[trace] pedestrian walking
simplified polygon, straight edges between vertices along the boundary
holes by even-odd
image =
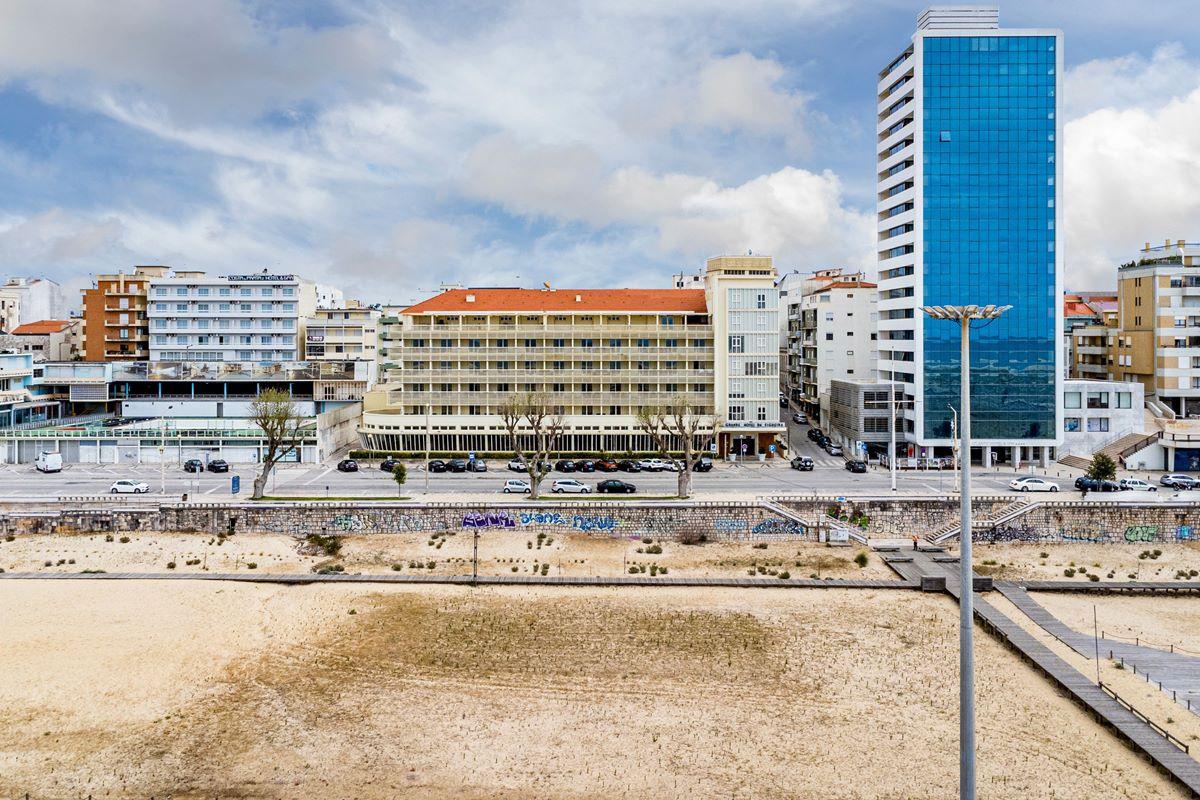
[[[913,534],[912,539],[912,548],[914,551],[918,550],[918,536]]]

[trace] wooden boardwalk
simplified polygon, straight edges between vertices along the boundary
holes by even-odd
[[[1048,580],[1024,580],[1012,582],[1031,591],[1064,592],[1158,593],[1200,593],[1200,581],[1128,581],[1124,582]]]
[[[1015,583],[997,583],[997,589],[1034,622],[1076,652],[1090,659],[1095,658],[1098,644],[1100,657],[1122,661],[1130,669],[1171,696],[1174,701],[1193,713],[1200,715],[1200,657],[1154,648],[1139,644],[1119,642],[1109,639],[1096,641],[1093,634],[1081,633],[1063,623],[1029,595],[1025,588]]]
[[[320,583],[429,584],[515,586],[613,586],[777,588],[858,589],[916,589],[917,585],[903,580],[871,579],[827,579],[730,578],[623,576],[608,577],[498,576],[445,575],[309,573],[273,573],[137,572],[26,572],[22,573],[0,573],[0,580],[138,580],[225,581],[295,585]]]
[[[1200,764],[1188,754],[1186,744],[1168,738],[1157,727],[1075,669],[976,592],[973,598],[974,616],[990,631],[1023,656],[1097,718],[1109,726],[1195,795],[1200,797]],[[957,600],[960,596],[960,566],[957,559],[946,557],[939,548],[925,548],[918,552],[902,551],[895,554],[910,559],[897,562],[884,560],[906,580],[915,574],[922,579],[941,577],[944,581],[945,590]]]

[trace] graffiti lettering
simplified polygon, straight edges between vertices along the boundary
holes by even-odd
[[[1176,528],[1175,539],[1182,541],[1188,541],[1193,539],[1195,534],[1192,528],[1187,525],[1181,525]]]
[[[576,530],[587,532],[592,531],[611,531],[616,529],[618,525],[618,521],[609,517],[585,517],[577,515],[573,518],[572,525]]]
[[[332,518],[331,523],[332,527],[339,531],[348,532],[361,531],[365,527],[361,519],[356,514],[342,514]]]
[[[1125,530],[1124,537],[1127,542],[1153,542],[1158,540],[1158,535],[1159,531],[1157,526],[1130,526]]]
[[[1110,543],[1113,541],[1109,532],[1104,530],[1098,531],[1092,531],[1082,530],[1070,531],[1064,530],[1060,532],[1061,539],[1065,542],[1102,543]]]
[[[748,524],[746,520],[742,519],[718,519],[714,521],[714,529],[719,532],[742,532],[746,531]]]
[[[1013,542],[1030,542],[1039,541],[1042,537],[1036,529],[1030,526],[1022,524],[1020,525],[999,525],[987,530],[976,530],[973,535],[973,541],[984,543]]]
[[[511,515],[505,512],[496,513],[468,512],[462,519],[462,528],[481,528],[496,527],[511,528],[517,526]]]
[[[776,518],[767,518],[755,525],[751,530],[753,535],[803,536],[807,534],[806,528],[802,523],[791,520]]]
[[[619,520],[609,517],[575,515],[569,518],[557,512],[522,512],[519,517],[520,526],[539,525],[545,525],[571,528],[582,532],[603,531],[613,531],[620,525]]]

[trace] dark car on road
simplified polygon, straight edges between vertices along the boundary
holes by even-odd
[[[591,473],[596,472],[596,462],[592,460],[586,459],[584,460],[576,461],[576,468],[578,472]]]
[[[850,472],[861,474],[867,472],[867,463],[864,461],[856,459],[850,459],[845,462],[845,469]]]
[[[343,459],[337,463],[337,470],[340,472],[357,472],[359,469],[357,462],[352,459]]]
[[[194,473],[200,473],[205,471],[205,464],[199,459],[190,459],[184,463],[183,468],[185,472]]]
[[[452,459],[446,463],[446,470],[450,472],[459,473],[465,473],[468,469],[468,463],[466,459]]]
[[[561,459],[556,462],[554,466],[557,471],[565,473],[576,472],[576,463],[571,460]]]
[[[448,471],[448,467],[447,462],[440,460],[433,460],[428,463],[427,469],[431,473],[444,473]]]
[[[708,457],[702,457],[696,461],[692,468],[693,472],[708,472],[712,470],[714,465],[712,459]]]
[[[1115,492],[1120,491],[1120,487],[1118,483],[1114,481],[1094,479],[1085,476],[1081,476],[1075,480],[1074,484],[1076,489],[1081,491],[1096,492]]]
[[[615,472],[619,470],[619,466],[616,460],[606,458],[595,461],[595,464],[597,471],[606,472]]]
[[[222,459],[216,459],[209,462],[207,466],[208,471],[216,473],[223,473],[228,472],[230,468],[228,462]]]
[[[799,456],[792,459],[790,463],[792,469],[803,471],[812,471],[814,468],[814,463],[811,458],[804,456]]]
[[[635,473],[643,471],[638,461],[626,459],[619,462],[618,466],[621,471]]]
[[[381,471],[392,473],[396,466],[401,462],[397,459],[387,457],[381,461],[379,467]]]
[[[807,432],[807,436],[810,440],[815,442],[819,440],[823,435],[819,428],[811,427]]]
[[[607,479],[598,483],[596,490],[599,493],[636,493],[636,487],[632,484],[624,481],[613,479]]]

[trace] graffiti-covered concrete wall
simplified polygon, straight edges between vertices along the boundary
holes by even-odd
[[[711,540],[748,539],[817,539],[817,530],[751,502],[722,504],[708,503],[646,504],[625,502],[583,502],[533,506],[518,503],[489,505],[455,504],[313,503],[181,504],[148,509],[65,509],[35,513],[0,513],[0,533],[92,533],[121,531],[270,532],[296,536],[417,532],[426,533],[465,529],[514,529],[551,534],[572,531],[611,537]]]
[[[1035,507],[1016,518],[986,530],[975,530],[973,541],[985,543],[1016,542],[1044,543],[1073,542],[1106,544],[1113,543],[1165,543],[1183,541],[1200,541],[1200,510],[1190,505],[1159,506],[1155,505],[1131,506],[1112,504],[1067,503],[1063,504],[1047,504]]]

